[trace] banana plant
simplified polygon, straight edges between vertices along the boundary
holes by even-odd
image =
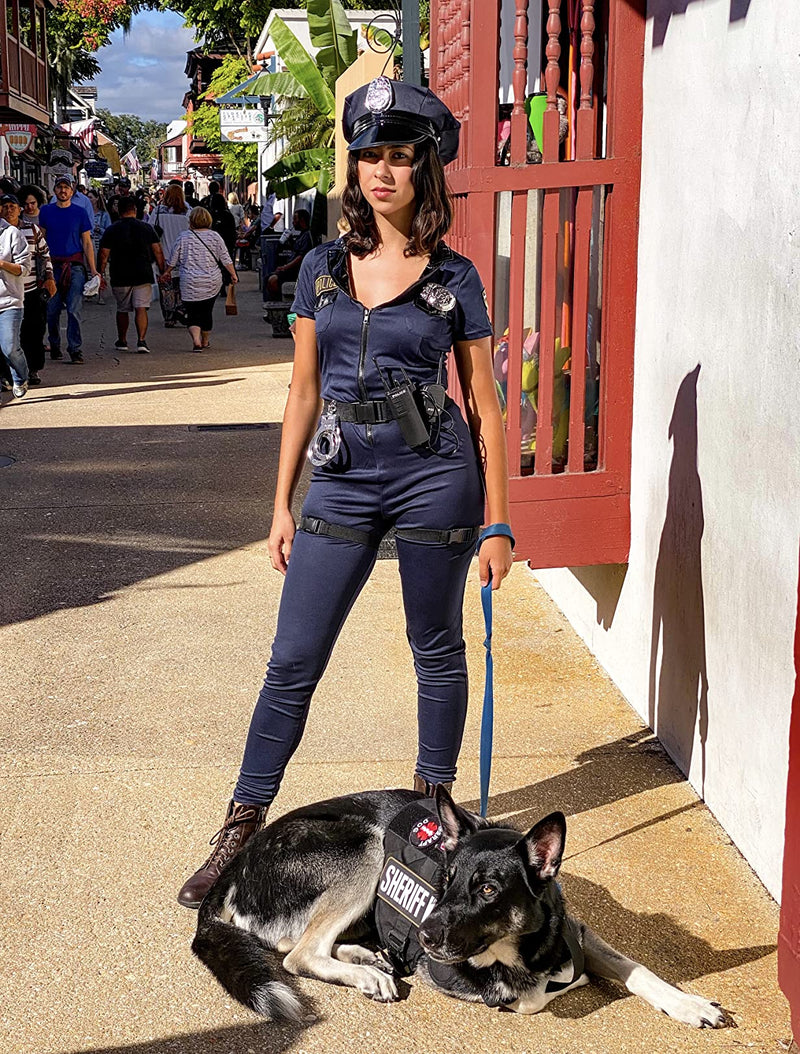
[[[263,74],[248,85],[248,94],[272,95],[288,102],[275,122],[274,140],[286,139],[288,145],[285,154],[264,173],[273,185],[278,198],[286,198],[315,186],[320,194],[326,195],[331,185],[334,164],[335,80],[357,59],[357,35],[350,25],[340,0],[308,0],[307,11],[311,42],[318,52],[312,57],[285,22],[276,14],[271,23],[271,35],[285,72]],[[315,141],[313,146],[308,142],[310,133]]]

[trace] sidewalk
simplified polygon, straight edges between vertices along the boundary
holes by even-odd
[[[0,512],[5,560],[2,596],[5,703],[0,714],[0,840],[4,872],[0,888],[0,1033],[2,1054],[123,1054],[318,1054],[494,1052],[581,1054],[788,1050],[789,1014],[776,982],[777,906],[525,567],[517,565],[495,601],[496,733],[490,814],[526,828],[557,807],[567,814],[569,829],[563,884],[574,909],[610,941],[672,982],[723,1003],[738,1027],[701,1034],[674,1022],[604,981],[568,994],[533,1019],[454,1002],[414,985],[403,1002],[379,1006],[352,990],[300,981],[316,1020],[298,1028],[263,1022],[230,1000],[188,951],[196,916],[176,905],[175,891],[203,857],[230,795],[248,722],[269,653],[282,579],[269,568],[266,539],[292,344],[267,337],[253,275],[243,275],[236,318],[217,306],[211,351],[193,356],[185,330],[163,330],[157,305],[152,309],[151,356],[114,352],[114,307],[85,306],[84,367],[47,362],[43,384],[17,403],[2,397],[0,453],[16,460],[0,470]],[[415,693],[394,561],[380,560],[337,645],[273,815],[321,797],[387,785],[409,785],[415,753]],[[475,806],[483,656],[479,589],[473,575],[465,608],[473,696],[456,797]]]

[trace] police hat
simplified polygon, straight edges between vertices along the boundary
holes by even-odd
[[[428,89],[380,76],[348,95],[345,101],[343,113],[343,132],[349,151],[357,151],[371,146],[416,143],[429,139],[435,142],[442,164],[447,164],[455,158],[458,151],[460,123],[435,94]]]

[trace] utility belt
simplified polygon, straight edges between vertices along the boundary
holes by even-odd
[[[359,402],[342,402],[337,400],[325,399],[323,405],[323,416],[335,414],[341,422],[365,425],[374,425],[386,423],[397,419],[391,403],[386,399],[381,399]],[[449,407],[453,401],[446,394],[442,400],[442,408]],[[421,391],[423,400],[425,400],[429,386],[422,386]]]

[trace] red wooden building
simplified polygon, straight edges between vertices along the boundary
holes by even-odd
[[[2,171],[23,178],[32,178],[38,173],[42,158],[35,153],[37,133],[50,125],[49,88],[46,42],[46,8],[55,6],[54,0],[1,0],[4,9],[0,24],[0,125],[2,129]]]
[[[462,150],[447,173],[455,198],[455,222],[450,242],[474,261],[483,277],[495,325],[495,373],[506,407],[513,524],[518,555],[546,567],[625,562],[630,544],[630,447],[642,108],[643,3],[615,0],[431,0],[431,84],[462,122]]]

